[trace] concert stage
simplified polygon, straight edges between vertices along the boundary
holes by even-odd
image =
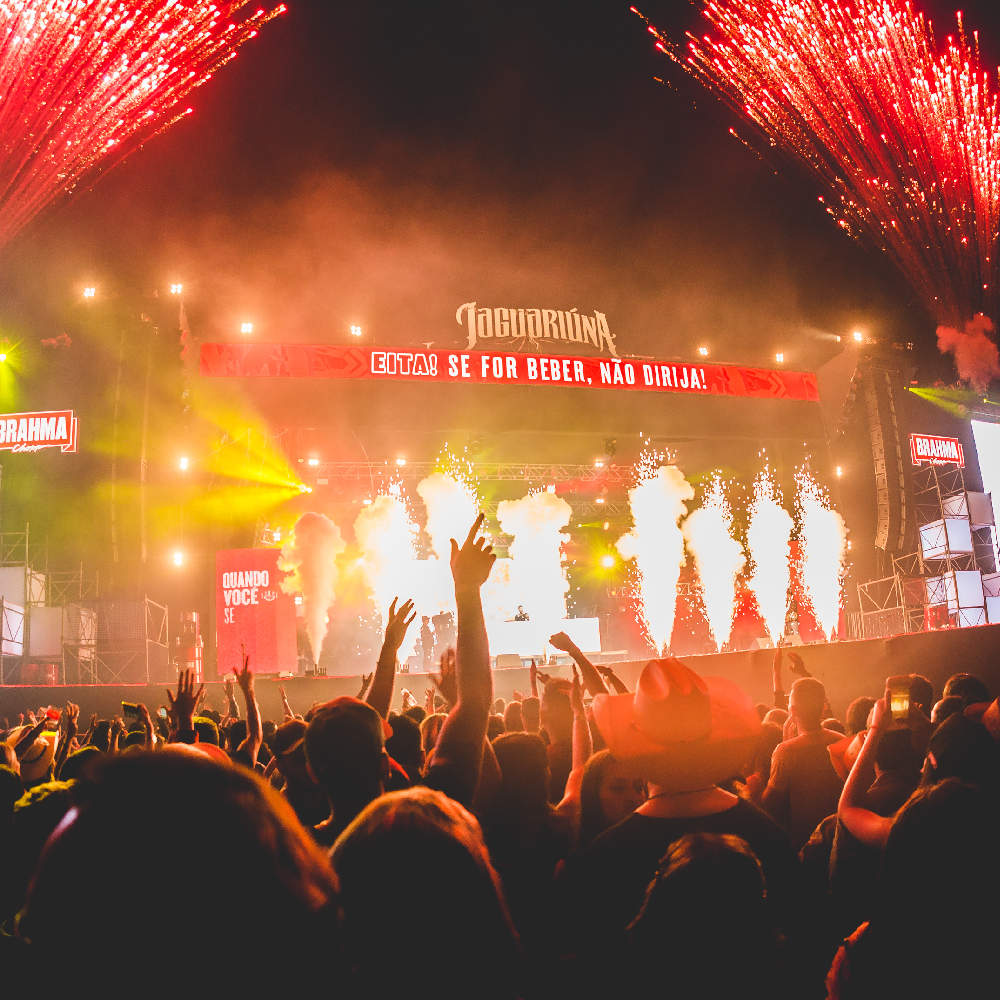
[[[981,678],[993,694],[1000,693],[1000,624],[899,635],[885,639],[849,641],[795,647],[809,670],[825,684],[833,712],[842,719],[850,701],[861,695],[877,696],[883,692],[886,676],[916,672],[930,678],[938,698],[948,676],[963,670]],[[0,688],[0,716],[13,724],[18,714],[51,703],[60,708],[68,700],[80,705],[83,725],[94,712],[104,719],[120,713],[121,701],[144,702],[153,712],[166,702],[163,685],[89,685],[85,686],[9,686]],[[270,677],[257,678],[257,695],[263,718],[280,721],[282,714],[278,685],[283,683],[293,710],[303,715],[312,704],[343,695],[357,695],[362,680],[357,676],[313,678],[295,677],[280,680]],[[680,658],[699,673],[726,677],[740,684],[756,702],[771,703],[772,649],[757,650]],[[510,701],[515,689],[526,695],[530,690],[528,668],[495,671],[494,680],[496,695]],[[409,689],[420,705],[431,682],[428,673],[401,673],[396,676],[394,707],[400,708],[402,689]],[[614,665],[619,675],[632,688],[645,661],[625,661]],[[222,712],[225,705],[221,680],[207,683],[209,705]],[[569,677],[572,673],[567,665],[542,668],[555,676]],[[783,676],[786,693],[796,678],[786,669]]]

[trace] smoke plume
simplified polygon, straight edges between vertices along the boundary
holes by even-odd
[[[566,594],[569,587],[562,561],[562,544],[569,538],[560,530],[568,524],[572,511],[570,504],[552,493],[540,492],[512,501],[504,501],[499,504],[497,514],[502,531],[515,537],[509,547],[510,558],[508,600],[511,590],[533,620],[557,622],[566,618]]]
[[[801,523],[802,575],[805,592],[815,616],[827,639],[838,625],[841,595],[841,582],[846,551],[847,531],[844,520],[838,512],[830,509],[828,497],[806,468],[796,474],[797,492],[796,502]]]
[[[628,492],[634,525],[631,532],[618,539],[617,548],[624,560],[636,559],[643,618],[650,638],[659,652],[670,642],[675,617],[678,579],[684,560],[684,538],[678,522],[686,512],[686,501],[694,497],[694,491],[678,468],[661,466]]]
[[[788,557],[793,521],[776,496],[776,489],[769,472],[765,470],[758,475],[754,484],[754,496],[747,533],[748,548],[754,563],[754,574],[748,582],[749,588],[755,595],[759,612],[765,623],[770,636],[775,645],[783,637],[790,575]]]
[[[339,528],[326,515],[308,512],[301,515],[281,551],[278,568],[289,574],[279,584],[284,593],[301,595],[304,619],[313,654],[314,663],[318,664],[328,625],[328,610],[334,601],[338,577],[337,557],[347,548]]]
[[[970,382],[975,391],[984,392],[992,379],[1000,375],[1000,354],[996,344],[986,335],[994,332],[994,323],[982,314],[977,314],[973,319],[966,323],[964,333],[950,327],[938,326],[937,333],[939,350],[953,355],[960,378]]]
[[[732,513],[721,478],[716,475],[703,496],[702,505],[687,517],[683,525],[684,538],[694,557],[700,580],[706,617],[719,649],[729,640],[733,619],[737,577],[746,562],[741,543],[732,537]]]

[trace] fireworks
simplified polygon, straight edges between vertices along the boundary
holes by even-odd
[[[677,49],[651,25],[660,48],[759,128],[768,140],[809,170],[828,195],[827,210],[848,233],[872,243],[889,255],[939,324],[961,329],[980,312],[996,318],[996,263],[993,256],[1000,226],[1000,127],[996,89],[980,67],[977,35],[969,44],[959,14],[958,31],[938,53],[929,24],[908,4],[893,0],[856,0],[850,9],[825,0],[710,0],[703,11],[716,37],[691,38],[687,51]]]
[[[844,521],[840,514],[830,509],[828,495],[804,467],[796,474],[797,494],[796,500],[801,528],[800,537],[802,548],[802,578],[805,591],[817,621],[828,639],[838,624],[841,592],[841,580],[846,549],[847,533]]]
[[[248,0],[224,0],[216,4],[202,0],[135,0],[127,6],[117,0],[10,0],[0,6],[0,247],[6,243],[43,208],[62,194],[72,192],[78,183],[126,156],[141,141],[171,125],[191,109],[180,109],[179,102],[234,56],[237,48],[286,7],[257,11],[237,24],[232,19]]]

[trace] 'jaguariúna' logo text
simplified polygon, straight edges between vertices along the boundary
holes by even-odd
[[[476,301],[461,304],[456,313],[458,324],[467,326],[468,349],[472,351],[478,340],[529,339],[533,341],[553,340],[593,345],[597,350],[606,350],[614,357],[618,357],[613,336],[609,330],[606,315],[598,311],[592,316],[580,314],[576,308],[567,311],[546,309],[478,308]],[[493,344],[490,348],[496,350],[500,345]]]

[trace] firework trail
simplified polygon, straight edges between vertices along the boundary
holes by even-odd
[[[652,467],[655,463],[644,457],[640,465],[640,481],[628,493],[634,525],[632,531],[618,539],[617,548],[624,560],[635,559],[643,621],[650,639],[659,653],[670,643],[675,618],[678,582],[684,559],[684,538],[678,522],[686,512],[685,501],[694,497],[694,491],[680,470],[674,466]]]
[[[119,0],[8,0],[0,5],[0,246],[5,244],[44,207],[134,150],[139,143],[172,124],[192,109],[180,109],[179,102],[237,54],[235,50],[286,7],[257,11],[236,24],[233,19],[248,0],[187,0],[134,0],[126,6]]]
[[[745,556],[740,542],[732,537],[733,524],[731,507],[725,495],[724,484],[719,476],[715,476],[704,494],[701,506],[690,514],[683,523],[684,538],[694,557],[699,576],[706,617],[719,649],[729,640],[733,618],[736,592],[736,580],[745,563]]]
[[[796,501],[801,527],[800,538],[802,549],[802,579],[806,595],[812,606],[813,612],[827,639],[838,624],[840,607],[842,574],[846,552],[847,532],[845,522],[840,514],[830,509],[829,498],[807,469],[801,468],[796,475],[797,492]]]
[[[751,506],[747,535],[748,548],[754,564],[754,573],[748,582],[748,588],[754,593],[759,611],[775,646],[784,635],[788,588],[790,583],[789,544],[793,527],[792,518],[782,506],[769,472],[765,470],[758,475],[754,483],[754,498]]]
[[[996,318],[996,247],[1000,216],[1000,123],[995,85],[980,67],[977,35],[969,44],[959,14],[958,31],[939,53],[927,21],[901,0],[855,0],[849,9],[829,0],[710,0],[702,11],[714,30],[713,36],[691,37],[686,50],[676,48],[651,25],[659,47],[762,131],[767,140],[807,168],[828,194],[827,211],[853,236],[880,248],[893,260],[938,323],[959,331],[979,313]]]

